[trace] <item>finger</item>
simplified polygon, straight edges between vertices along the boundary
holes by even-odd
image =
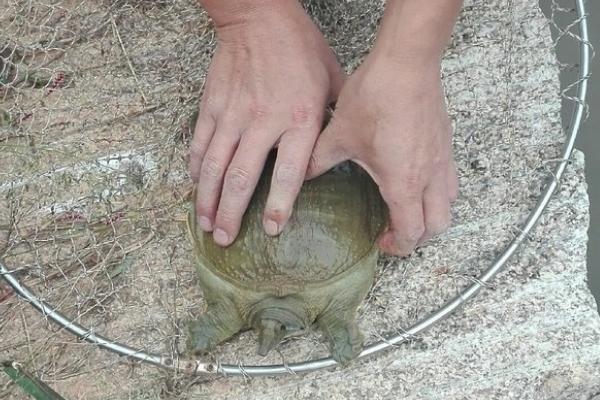
[[[389,208],[390,218],[390,223],[388,228],[381,236],[379,240],[379,246],[382,251],[389,254],[404,256],[410,254],[425,231],[424,224],[422,191],[418,191],[411,193],[404,193],[400,191],[393,192],[389,194],[382,190],[382,195]]]
[[[223,177],[237,146],[239,139],[239,135],[229,132],[236,132],[233,130],[227,131],[223,130],[220,132],[217,130],[203,158],[198,181],[198,190],[197,195],[196,210],[199,225],[203,231],[212,231],[222,186]]]
[[[210,143],[215,131],[216,124],[213,117],[201,112],[199,115],[195,125],[193,138],[190,147],[189,171],[194,182],[198,182],[201,167],[204,155]]]
[[[283,135],[279,145],[268,197],[263,220],[264,229],[267,234],[272,236],[280,233],[291,215],[294,203],[303,183],[315,139],[319,132],[315,130],[296,130],[288,131]]]
[[[224,246],[231,244],[239,232],[242,219],[263,169],[265,161],[273,143],[265,142],[265,138],[271,137],[263,132],[247,132],[243,136],[224,177],[223,187],[214,224],[214,239],[217,244]]]
[[[425,242],[435,236],[447,230],[450,224],[450,201],[448,192],[447,171],[442,171],[435,175],[431,183],[428,185],[423,194],[423,207],[425,226],[425,231],[423,235],[419,240],[419,244]]]
[[[322,174],[337,164],[349,158],[345,150],[341,139],[342,135],[342,129],[340,125],[333,117],[329,124],[320,135],[315,144],[312,153],[310,157],[306,174],[306,179],[312,179]]]
[[[456,164],[454,160],[452,160],[448,169],[447,175],[448,175],[447,181],[448,187],[448,194],[450,202],[454,202],[458,197],[459,187],[457,173]]]

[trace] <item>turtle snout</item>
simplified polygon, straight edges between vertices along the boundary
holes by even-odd
[[[270,319],[262,319],[259,324],[258,329],[259,340],[258,355],[264,356],[284,338],[287,332],[286,327],[278,321]]]

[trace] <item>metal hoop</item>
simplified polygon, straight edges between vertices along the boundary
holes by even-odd
[[[498,273],[502,270],[537,223],[558,186],[570,158],[585,112],[591,46],[588,35],[587,17],[584,0],[575,0],[578,18],[575,23],[579,25],[581,43],[580,48],[580,66],[577,97],[573,99],[576,104],[571,119],[571,127],[560,160],[536,205],[520,229],[519,233],[488,268],[482,273],[476,281],[434,313],[429,315],[399,335],[392,336],[366,346],[358,358],[362,358],[382,352],[410,339],[448,316],[473,297]],[[43,301],[11,275],[17,270],[9,270],[0,262],[0,276],[5,279],[15,292],[45,316],[79,338],[132,360],[151,364],[165,368],[195,374],[215,374],[245,376],[270,376],[313,371],[333,366],[337,363],[331,358],[312,360],[291,364],[255,366],[209,363],[198,360],[173,360],[172,358],[150,353],[119,343],[100,335],[70,320],[59,312],[51,305]]]

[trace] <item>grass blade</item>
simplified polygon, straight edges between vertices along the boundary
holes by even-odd
[[[6,374],[20,387],[27,393],[37,400],[66,400],[57,393],[45,383],[33,375],[21,369],[19,365],[15,362],[10,361],[2,362],[2,367]]]

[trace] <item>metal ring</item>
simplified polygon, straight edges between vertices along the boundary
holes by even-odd
[[[536,205],[521,228],[519,233],[488,268],[480,276],[477,280],[438,310],[429,315],[402,333],[371,344],[365,347],[358,358],[362,358],[382,352],[410,339],[448,316],[473,297],[498,273],[502,270],[537,223],[555,191],[568,163],[584,116],[588,82],[591,45],[588,36],[587,17],[584,0],[575,0],[576,4],[581,41],[580,48],[580,66],[576,104],[571,120],[571,127],[560,160]],[[181,361],[173,363],[171,357],[148,353],[117,342],[97,334],[62,315],[54,307],[40,299],[12,275],[15,271],[9,270],[0,262],[0,274],[15,291],[19,295],[45,316],[81,339],[130,359],[155,365],[160,367],[198,374],[220,374],[228,376],[270,376],[313,371],[333,366],[337,364],[332,358],[326,358],[290,364],[255,366],[209,363],[198,360]]]

